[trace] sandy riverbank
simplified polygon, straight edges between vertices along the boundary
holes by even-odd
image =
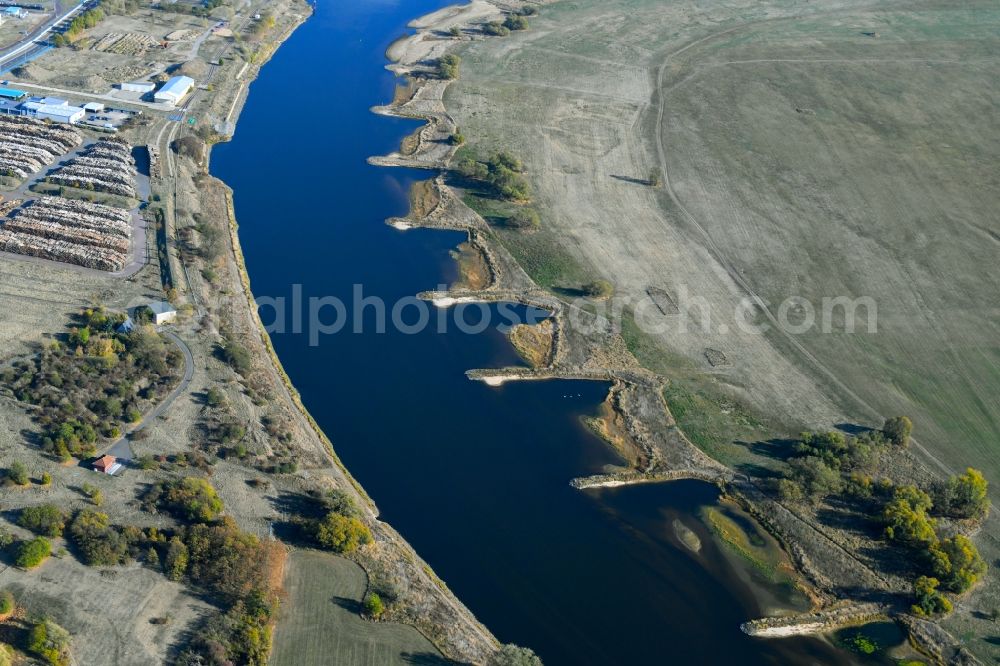
[[[252,323],[259,343],[252,348],[260,353],[262,363],[270,366],[283,398],[300,417],[304,431],[309,432],[333,466],[328,470],[331,476],[345,481],[354,491],[372,526],[379,552],[355,558],[364,568],[373,565],[392,568],[408,580],[411,595],[399,603],[403,608],[400,612],[387,618],[413,625],[428,638],[448,657],[463,662],[482,663],[498,644],[497,640],[451,592],[446,585],[392,527],[378,520],[378,510],[374,502],[341,462],[332,443],[306,408],[283,367],[256,309],[238,234],[238,226],[231,196],[227,194],[228,225],[230,232],[231,254],[237,278],[232,290],[245,298],[246,314]],[[274,43],[260,62],[239,73],[234,99],[226,118],[234,129],[248,97],[250,87],[264,65],[302,23],[293,26]]]

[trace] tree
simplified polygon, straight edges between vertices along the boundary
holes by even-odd
[[[13,483],[22,486],[29,484],[29,478],[26,466],[20,461],[14,461],[7,471],[7,478]]]
[[[16,566],[27,569],[33,568],[41,564],[51,553],[51,544],[45,537],[37,537],[36,538],[23,542],[18,549],[15,561]]]
[[[3,590],[0,594],[0,618],[4,618],[12,614],[15,608],[15,601],[12,593],[8,590]]]
[[[938,578],[945,589],[959,594],[968,590],[985,574],[987,567],[974,544],[966,537],[962,535],[957,535],[930,546],[929,551],[932,562],[933,573]]]
[[[363,605],[366,614],[373,618],[379,618],[384,612],[384,605],[382,600],[378,594],[371,592],[366,595]]]
[[[515,229],[530,230],[537,230],[540,226],[540,218],[538,213],[534,209],[526,207],[520,207],[506,220],[505,225]]]
[[[182,579],[187,569],[189,561],[189,554],[187,546],[178,537],[174,536],[170,540],[167,547],[167,551],[164,560],[164,570],[167,578],[173,581],[178,581]]]
[[[65,527],[66,517],[59,508],[51,504],[24,508],[17,519],[19,525],[40,535],[50,537],[57,537],[61,536]]]
[[[529,26],[527,19],[523,16],[514,14],[516,15],[510,15],[504,20],[503,25],[506,28],[511,31],[526,30]]]
[[[456,37],[460,36],[461,32],[459,26],[452,26],[449,30],[449,34],[454,37]]]
[[[437,73],[440,78],[449,80],[459,78],[461,60],[457,55],[451,54],[447,54],[438,59],[437,66]]]
[[[358,546],[369,543],[372,539],[370,531],[358,518],[347,517],[331,511],[321,520],[315,524],[315,539],[323,546],[337,553],[349,553],[354,551]]]
[[[85,563],[91,566],[113,566],[129,561],[129,545],[125,536],[111,525],[106,514],[90,510],[81,510],[75,517],[70,525],[69,534],[73,543],[80,552]]]
[[[51,620],[45,618],[34,625],[29,636],[28,647],[29,651],[39,656],[47,663],[53,666],[64,666],[70,663],[70,636],[69,632]]]
[[[950,601],[938,592],[939,581],[933,577],[921,576],[914,582],[914,595],[917,603],[911,609],[916,615],[931,616],[951,612],[952,608]]]
[[[583,293],[589,297],[597,299],[605,299],[609,298],[613,295],[614,289],[612,284],[606,280],[601,279],[588,283],[583,286]]]
[[[161,506],[177,516],[193,522],[210,522],[216,519],[224,507],[213,486],[205,479],[197,477],[186,477],[182,479],[156,484],[145,498],[147,503]]]
[[[501,646],[499,650],[490,657],[488,662],[489,666],[542,666],[542,661],[531,649],[518,646],[514,644],[506,644]]]
[[[964,519],[985,517],[989,510],[990,504],[988,497],[988,483],[981,472],[972,468],[968,468],[964,474],[951,477],[944,486],[936,489],[935,508],[943,515]]]
[[[913,426],[912,422],[907,416],[897,416],[886,420],[882,430],[888,440],[896,445],[904,448],[908,446]]]
[[[658,187],[662,185],[663,179],[663,173],[661,167],[653,167],[650,171],[648,179],[648,184],[653,187]]]
[[[489,176],[489,168],[484,164],[475,160],[466,158],[459,161],[456,166],[456,170],[460,175],[473,180],[486,180]]]
[[[885,534],[888,539],[913,546],[928,547],[938,541],[934,529],[934,521],[925,514],[932,504],[928,495],[913,486],[905,486],[896,489],[893,499],[883,508],[882,518],[885,526]]]
[[[481,27],[484,34],[492,36],[505,36],[509,35],[510,31],[501,21],[489,21]]]

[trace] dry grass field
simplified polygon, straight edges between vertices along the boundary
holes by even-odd
[[[989,79],[1000,57],[996,8],[875,10],[855,3],[823,3],[821,12],[800,3],[718,6],[703,10],[632,0],[608,3],[561,2],[550,5],[527,33],[472,44],[464,50],[463,78],[449,89],[448,108],[479,151],[508,147],[525,160],[549,237],[519,242],[514,249],[542,271],[569,255],[594,275],[610,277],[621,295],[641,299],[649,286],[660,286],[681,302],[683,293],[708,301],[711,328],[680,331],[667,316],[649,318],[667,330],[652,335],[758,409],[790,425],[829,425],[843,418],[871,422],[880,414],[912,414],[920,441],[952,468],[975,462],[1000,479],[1000,458],[991,454],[1000,434],[1000,410],[992,398],[1000,381],[996,295],[1000,230],[995,228],[998,99]],[[863,315],[854,335],[843,334],[835,315],[832,334],[813,332],[789,337],[735,331],[733,311],[749,290],[775,308],[788,297],[804,297],[820,311],[822,297],[872,297],[878,304],[878,332],[868,333]],[[639,182],[658,164],[666,171],[667,185],[658,189]],[[706,349],[723,350],[727,363],[714,367],[706,358]],[[559,286],[559,270],[544,281]],[[580,276],[565,270],[567,283]]]
[[[626,334],[644,362],[677,379],[666,394],[683,426],[712,454],[735,466],[768,463],[736,440],[846,422],[876,425],[884,415],[909,414],[931,468],[977,466],[1000,489],[1000,300],[1000,229],[995,212],[1000,201],[1000,95],[994,82],[1000,59],[1000,11],[994,3],[870,2],[663,3],[646,0],[563,0],[546,6],[527,31],[504,38],[473,42],[461,50],[462,74],[446,95],[446,106],[470,141],[469,152],[509,149],[525,161],[544,231],[528,236],[496,232],[543,286],[572,287],[601,276],[614,282],[619,295],[640,301],[652,286],[695,306],[687,329],[680,330],[677,316],[653,314],[646,321],[663,329],[641,334],[626,320]],[[843,333],[843,316],[830,316],[831,332],[757,334],[740,331],[733,312],[750,295],[774,314],[790,296],[807,300],[821,322],[823,298],[872,298],[877,305],[877,332],[868,332],[863,308],[854,334]],[[996,628],[979,616],[999,603],[993,575],[988,586],[948,621],[950,627],[981,653],[996,653]],[[985,556],[996,561],[998,522],[992,518],[979,540]],[[654,167],[665,174],[660,188],[645,183]],[[754,323],[771,323],[759,305],[752,310]],[[804,311],[792,307],[788,319],[797,325]]]
[[[374,624],[363,620],[358,614],[361,602],[367,588],[367,577],[361,568],[348,560],[316,551],[299,551],[292,552],[288,560],[285,582],[288,601],[283,607],[283,615],[275,632],[274,649],[270,663],[274,666],[291,666],[326,663],[359,666],[370,664],[445,664],[435,647],[413,627],[394,623]]]

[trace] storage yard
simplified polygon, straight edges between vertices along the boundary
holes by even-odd
[[[132,198],[136,198],[135,179],[135,162],[128,144],[120,140],[106,139],[94,143],[79,156],[68,161],[65,166],[58,168],[46,177],[47,182],[123,196]]]
[[[124,269],[128,261],[131,232],[131,218],[128,211],[100,204],[62,199],[57,197],[39,197],[16,210],[12,217],[0,224],[0,250],[107,271],[119,271]]]
[[[38,198],[10,199],[0,204],[0,212],[7,217],[0,219],[0,250],[105,271],[121,271],[126,267],[130,254],[132,230],[132,212],[93,202],[42,196]],[[81,145],[84,137],[75,129],[22,117],[0,116],[0,168],[6,176],[24,180],[41,171]],[[53,184],[136,199],[136,168],[130,145],[121,140],[112,138],[96,141],[40,178]],[[17,188],[23,192],[25,183]]]
[[[50,125],[40,121],[21,117],[0,116],[0,170],[6,175],[11,175],[23,179],[55,161],[60,156],[80,145],[83,139],[80,133],[70,128]]]

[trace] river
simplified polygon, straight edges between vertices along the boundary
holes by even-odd
[[[572,477],[600,471],[616,457],[582,425],[579,416],[594,412],[608,388],[597,382],[567,381],[510,383],[496,389],[465,379],[466,369],[521,363],[503,335],[492,328],[474,335],[459,331],[448,309],[448,332],[377,332],[374,308],[364,313],[364,333],[353,333],[353,318],[340,333],[321,336],[311,345],[308,325],[272,335],[276,350],[305,403],[335,445],[342,460],[378,504],[382,517],[396,528],[499,639],[533,647],[548,664],[681,663],[845,663],[848,655],[817,639],[765,641],[743,636],[737,625],[762,612],[746,580],[695,516],[699,507],[716,502],[715,488],[694,481],[582,493],[566,485]],[[255,296],[291,298],[300,284],[303,298],[335,296],[349,303],[356,284],[389,304],[456,279],[456,266],[449,253],[463,238],[462,234],[424,230],[398,231],[384,224],[385,218],[406,213],[408,186],[429,174],[367,166],[367,156],[391,152],[416,124],[371,114],[368,107],[391,100],[395,79],[385,69],[384,50],[410,20],[447,4],[446,0],[369,0],[318,4],[316,14],[283,45],[253,85],[233,141],[213,148],[212,172],[233,187],[241,240]],[[700,535],[704,547],[697,556],[680,545],[669,526],[676,517]],[[264,322],[273,321],[273,310],[263,308]]]

